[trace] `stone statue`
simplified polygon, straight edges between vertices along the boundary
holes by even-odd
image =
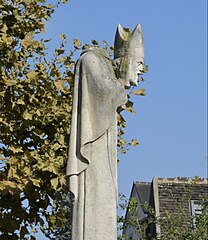
[[[125,104],[127,100],[124,88],[128,88],[132,85],[137,85],[137,76],[143,68],[144,60],[144,53],[143,40],[141,26],[138,24],[132,33],[125,31],[119,23],[117,30],[115,41],[115,59],[112,61],[105,50],[95,47],[90,48],[84,51],[77,62],[75,69],[75,83],[74,88],[72,117],[67,170],[69,189],[73,195],[72,228],[72,240],[117,240],[117,154],[116,150],[117,140],[117,108]]]

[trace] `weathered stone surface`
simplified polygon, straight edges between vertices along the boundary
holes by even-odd
[[[125,104],[127,100],[125,92],[125,87],[133,83],[132,79],[123,80],[119,70],[123,57],[117,60],[117,62],[113,65],[108,55],[104,50],[94,47],[83,52],[76,65],[75,74],[75,83],[74,90],[71,129],[69,147],[69,154],[67,166],[67,172],[69,188],[73,195],[72,234],[72,240],[117,240],[117,154],[116,150],[117,138],[117,108]],[[131,75],[136,76],[142,64],[135,64],[131,69]],[[115,73],[115,65],[119,65]],[[124,66],[129,66],[129,62]],[[128,59],[132,60],[130,55]],[[141,61],[140,56],[138,61]]]
[[[74,195],[73,221],[72,236],[73,240],[92,240],[96,239],[111,240],[116,239],[116,228],[117,216],[116,212],[117,204],[117,171],[116,138],[117,134],[116,127],[116,108],[126,103],[126,96],[124,89],[116,79],[111,63],[104,53],[97,49],[91,49],[81,55],[76,67],[74,97],[70,142],[69,159],[67,167],[67,175],[69,175],[69,189]]]

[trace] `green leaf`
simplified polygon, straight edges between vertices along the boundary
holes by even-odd
[[[58,56],[64,53],[66,51],[63,49],[56,49],[55,52],[54,56]]]
[[[98,45],[98,41],[94,40],[91,41],[93,45]]]

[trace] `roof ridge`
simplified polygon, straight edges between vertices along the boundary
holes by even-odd
[[[206,184],[207,184],[208,180],[207,178],[191,177],[176,177],[172,178],[157,178],[159,183],[167,183],[165,182],[170,183],[170,182],[175,183],[183,183],[181,182],[185,183],[183,182],[190,183]]]
[[[151,182],[148,182],[144,181],[146,182],[142,181],[135,181],[132,183],[137,184],[151,184]]]

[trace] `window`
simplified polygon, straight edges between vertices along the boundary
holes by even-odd
[[[197,222],[197,215],[198,217],[201,213],[202,214],[203,209],[202,204],[202,202],[198,200],[191,200],[191,215],[193,218],[193,227],[196,228]]]

